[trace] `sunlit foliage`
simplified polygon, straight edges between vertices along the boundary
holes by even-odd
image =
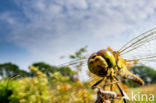
[[[5,99],[6,98],[1,98],[1,101],[7,100],[7,102],[14,103],[93,103],[94,100],[93,99],[92,95],[85,86],[85,85],[78,80],[75,80],[74,82],[69,79],[71,78],[67,76],[63,76],[60,72],[50,73],[49,74],[51,79],[49,80],[47,77],[47,75],[38,70],[36,67],[31,66],[30,68],[36,75],[35,77],[29,78],[31,77],[26,77],[20,80],[11,80],[10,79],[9,84],[5,81],[2,81],[0,85],[0,86],[2,89],[3,93],[6,93],[7,90],[10,90],[10,94],[4,94],[3,96],[7,98]],[[4,103],[6,102],[1,102]],[[8,88],[7,86],[8,84]],[[1,96],[2,97],[2,93]]]

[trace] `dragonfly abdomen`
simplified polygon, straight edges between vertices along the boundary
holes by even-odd
[[[127,70],[127,77],[126,78],[135,82],[141,85],[144,85],[144,82],[141,78]]]

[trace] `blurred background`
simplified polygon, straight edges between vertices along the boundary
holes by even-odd
[[[0,102],[3,103],[94,103],[96,97],[94,91],[91,90],[88,84],[89,77],[88,74],[87,64],[82,65],[81,61],[78,66],[72,67],[58,67],[58,65],[74,60],[88,57],[92,53],[105,48],[110,47],[114,50],[118,50],[127,42],[138,35],[154,27],[156,22],[156,4],[155,0],[149,1],[145,0],[82,0],[8,0],[4,0],[0,2],[0,80],[1,78],[0,87]],[[145,81],[146,85],[143,87],[138,87],[138,85],[130,81],[125,81],[125,89],[148,94],[153,94],[156,96],[154,89],[156,86],[156,72],[155,65],[141,65],[132,68],[131,71],[141,77]],[[8,78],[18,73],[20,76],[10,81]],[[155,101],[148,103],[156,103],[156,98]]]

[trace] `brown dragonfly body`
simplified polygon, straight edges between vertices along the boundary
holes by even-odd
[[[127,64],[126,59],[121,58],[120,55],[119,51],[116,52],[111,50],[110,48],[106,49],[108,50],[104,49],[92,54],[89,58],[88,61],[88,67],[90,71],[90,72],[98,76],[103,77],[110,78],[114,78],[114,76],[118,76],[123,78],[125,79],[129,79],[134,81],[142,85],[144,85],[144,84],[143,80],[134,74],[130,72],[127,68]]]

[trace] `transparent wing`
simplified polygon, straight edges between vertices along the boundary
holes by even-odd
[[[72,66],[79,65],[81,62],[81,64],[85,64],[86,63],[88,59],[84,58],[86,59],[79,59],[68,62],[58,65],[57,67],[66,66]]]
[[[130,61],[136,61],[136,60],[141,63],[154,62],[156,61],[156,28],[154,28],[138,36],[130,41],[122,47],[119,51],[122,57],[129,60]]]
[[[97,81],[101,80],[103,77],[100,77],[88,71],[88,74],[90,78],[89,77],[88,82],[90,86],[94,85]],[[105,83],[103,80],[102,82],[97,85],[101,87],[105,84]]]

